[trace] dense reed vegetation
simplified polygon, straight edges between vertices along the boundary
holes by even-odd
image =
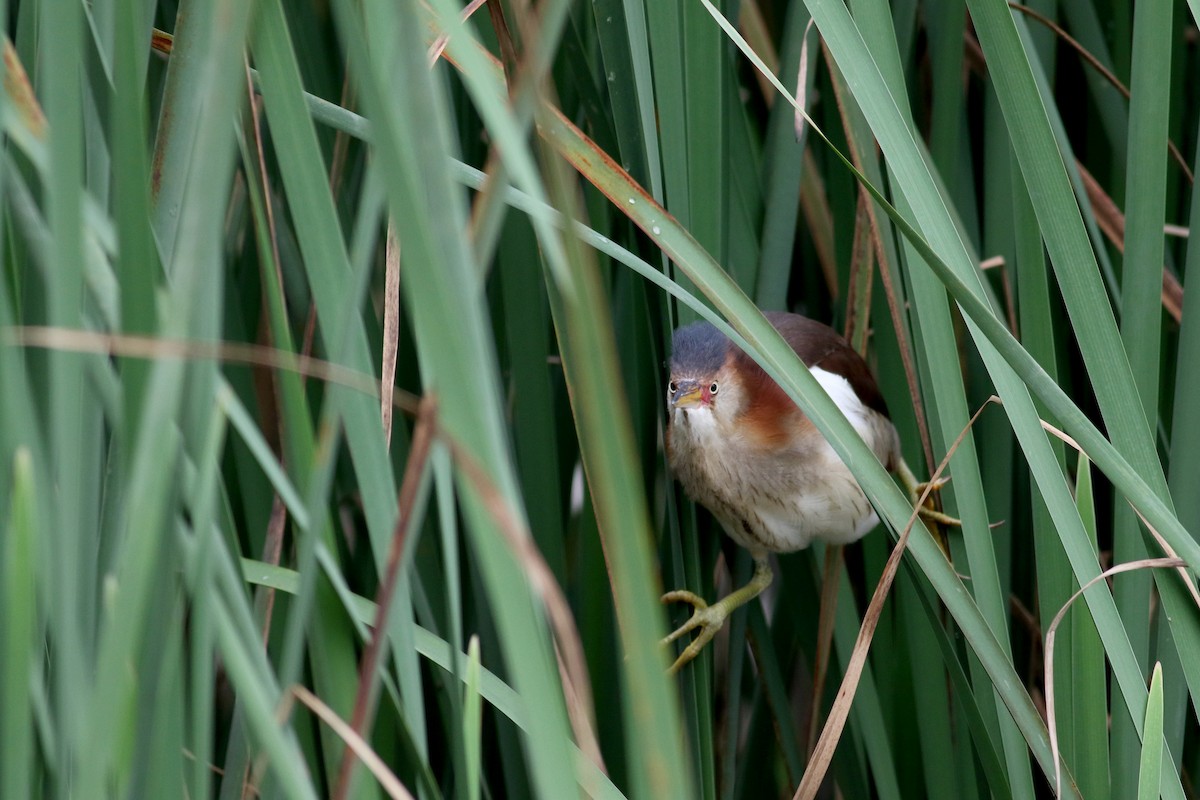
[[[859,798],[1194,798],[1200,767],[1200,304],[1185,287],[1200,270],[1194,169],[1200,156],[1196,1],[1131,0],[893,0],[496,0],[466,9],[451,1],[0,0],[6,26],[0,209],[0,797],[79,797],[753,798],[812,796]],[[711,600],[749,577],[750,561],[676,486],[663,465],[664,364],[674,326],[704,316],[724,326],[803,407],[858,476],[885,524],[843,554],[819,548],[778,558],[779,581],[677,678],[659,640],[684,612],[658,604],[662,590],[687,587]],[[961,529],[910,528],[911,503],[755,308],[796,310],[842,329],[873,365],[916,473],[951,475],[940,499]]]

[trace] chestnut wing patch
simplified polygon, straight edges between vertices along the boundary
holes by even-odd
[[[811,368],[815,366],[846,378],[864,405],[891,419],[886,403],[870,370],[863,358],[833,329],[823,324],[796,314],[773,312],[765,314],[805,364]]]

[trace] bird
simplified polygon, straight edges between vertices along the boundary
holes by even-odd
[[[664,434],[668,466],[689,497],[709,510],[735,542],[750,552],[756,567],[749,582],[712,605],[686,589],[665,593],[663,602],[685,602],[694,608],[690,619],[663,640],[666,644],[699,630],[669,670],[674,673],[700,653],[735,609],[755,599],[774,580],[768,554],[798,551],[819,540],[840,546],[858,540],[878,524],[879,518],[854,476],[809,418],[747,353],[709,322],[701,320],[678,328],[673,334],[667,388],[668,419]],[[833,328],[799,314],[767,311],[764,315],[788,343],[889,472],[899,472],[911,495],[917,485],[902,458],[900,440],[886,403],[864,359]]]

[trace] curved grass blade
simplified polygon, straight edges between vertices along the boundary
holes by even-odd
[[[1141,753],[1137,795],[1138,800],[1154,800],[1159,797],[1160,779],[1163,763],[1163,692],[1162,667],[1160,663],[1156,663],[1152,674],[1144,726],[1144,742]]]

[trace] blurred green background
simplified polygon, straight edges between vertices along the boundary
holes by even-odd
[[[1197,1],[851,0],[492,0],[484,4],[365,0],[0,0],[7,26],[0,122],[0,797],[792,798],[827,718],[833,762],[810,770],[804,796],[867,798],[1196,798],[1200,759],[1200,306],[1183,291],[1200,258],[1187,233],[1200,218],[1192,174],[1200,154]],[[665,370],[672,328],[702,315],[722,323],[800,403],[859,477],[885,523],[838,559],[819,548],[777,559],[780,581],[675,679],[659,639],[686,614],[657,602],[663,589],[688,588],[712,600],[749,578],[750,560],[673,483],[662,458]],[[874,367],[916,474],[930,476],[989,397],[996,396],[953,453],[941,502],[964,523],[939,542],[921,526],[912,531],[846,711],[835,704],[868,603],[912,506],[755,308],[796,310],[843,330]]]

